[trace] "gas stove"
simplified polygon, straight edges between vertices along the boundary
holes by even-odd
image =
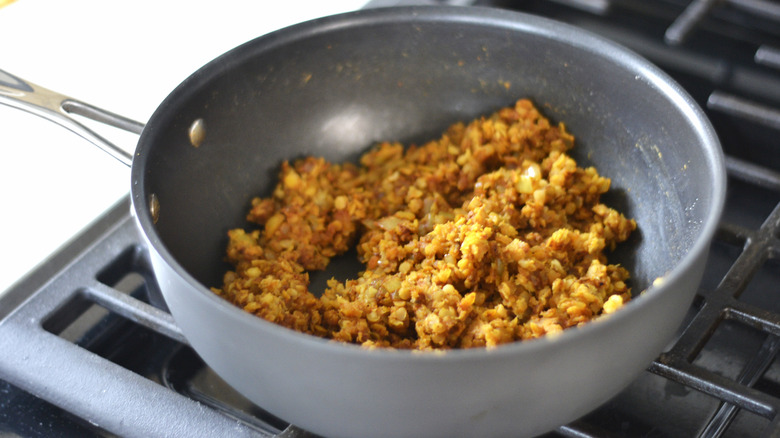
[[[548,437],[780,436],[780,363],[775,359],[780,345],[780,241],[780,3],[762,0],[558,0],[478,2],[474,5],[513,9],[557,19],[606,36],[638,52],[668,72],[699,102],[716,128],[726,154],[729,187],[727,202],[700,290],[676,339],[626,390],[590,414],[551,433]],[[203,364],[189,346],[161,301],[146,286],[152,278],[147,251],[131,217],[128,198],[121,200],[84,232],[0,298],[0,436],[261,436],[304,437],[312,435],[271,415],[244,399]],[[393,1],[376,1],[369,6],[409,3]]]

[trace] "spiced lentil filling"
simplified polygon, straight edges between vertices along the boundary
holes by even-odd
[[[282,164],[278,182],[270,197],[253,199],[247,218],[254,228],[230,230],[226,257],[234,268],[225,274],[223,286],[212,291],[246,311],[291,329],[330,339],[367,346],[422,350],[492,346],[553,334],[617,310],[631,298],[627,269],[607,261],[606,253],[636,230],[636,221],[601,203],[600,196],[610,188],[610,179],[600,176],[594,167],[582,168],[567,154],[575,142],[562,123],[553,126],[529,100],[523,99],[488,116],[451,126],[440,138],[418,146],[387,142],[378,144],[360,158],[359,164],[329,162],[321,158],[310,157]],[[320,298],[310,293],[308,271],[325,269],[332,258],[355,246],[365,269],[358,277],[341,283],[333,278]]]

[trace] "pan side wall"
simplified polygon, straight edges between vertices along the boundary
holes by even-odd
[[[199,355],[233,387],[260,406],[281,418],[318,435],[346,437],[457,437],[461,436],[514,437],[534,436],[576,419],[596,408],[634,380],[667,344],[690,304],[690,290],[695,290],[703,272],[704,258],[698,260],[689,275],[667,285],[670,289],[665,297],[648,297],[641,310],[592,325],[566,338],[493,351],[463,352],[448,357],[429,354],[423,357],[402,352],[379,354],[342,347],[294,333],[247,315],[237,316],[216,305],[210,297],[199,295],[193,297],[188,285],[156,253],[152,258],[165,298],[175,318]]]

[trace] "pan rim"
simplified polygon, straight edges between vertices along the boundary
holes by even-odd
[[[207,63],[176,87],[154,112],[139,140],[131,170],[131,197],[136,219],[144,236],[153,249],[195,292],[207,296],[216,311],[227,313],[233,318],[243,318],[241,322],[307,347],[326,350],[363,358],[448,361],[477,360],[489,355],[493,357],[526,354],[555,345],[563,347],[595,331],[607,330],[619,320],[630,318],[645,307],[644,303],[676,291],[670,290],[708,250],[724,207],[727,180],[723,155],[718,137],[703,111],[688,93],[667,74],[641,56],[617,43],[586,30],[546,18],[520,12],[481,7],[442,6],[438,5],[377,8],[345,13],[304,22],[263,35],[239,46]],[[666,98],[686,119],[698,136],[706,167],[712,172],[711,191],[712,201],[701,229],[687,253],[664,277],[666,281],[659,285],[648,288],[647,292],[626,304],[624,308],[604,319],[566,330],[559,335],[505,344],[489,349],[483,348],[424,351],[397,350],[380,348],[371,349],[312,336],[279,326],[250,314],[220,298],[186,271],[169,251],[156,231],[149,209],[149,201],[145,184],[146,160],[154,132],[158,129],[158,120],[168,113],[194,89],[245,58],[241,56],[228,57],[237,53],[264,50],[296,40],[335,30],[362,26],[371,23],[395,23],[404,21],[419,22],[470,23],[482,26],[486,25],[535,35],[565,43],[607,59],[635,73]]]

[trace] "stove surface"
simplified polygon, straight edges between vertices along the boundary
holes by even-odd
[[[269,6],[267,2],[232,0],[211,1],[203,0],[137,0],[122,6],[99,0],[20,0],[0,3],[0,69],[34,83],[140,122],[145,122],[171,90],[199,67],[226,51],[255,37],[285,26],[326,15],[358,9],[366,0],[332,0],[326,1],[290,0]],[[0,219],[0,243],[15,250],[0,253],[3,274],[0,278],[0,295],[128,193],[131,182],[129,168],[66,129],[22,111],[0,105],[0,141],[6,153],[0,163],[0,201],[8,210]],[[87,121],[87,125],[125,150],[132,151],[138,139],[137,135]]]

